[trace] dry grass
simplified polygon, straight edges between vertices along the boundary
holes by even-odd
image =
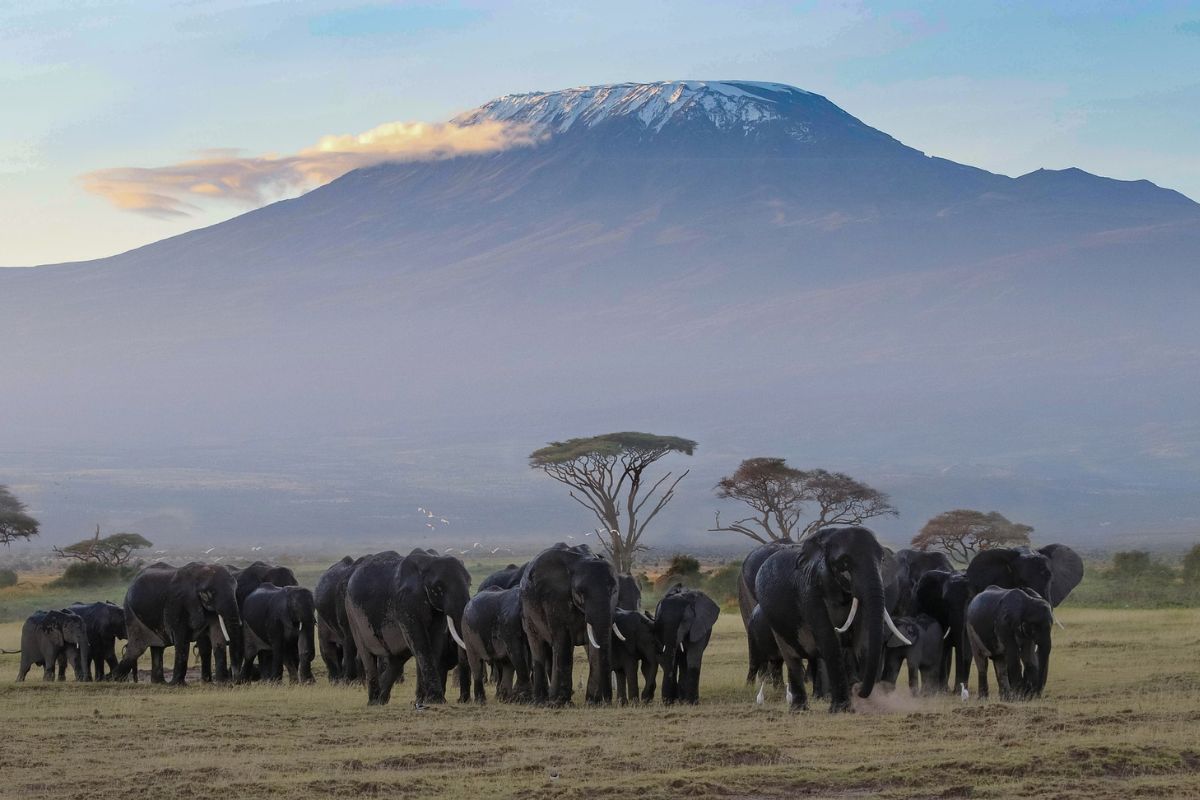
[[[790,714],[778,698],[759,709],[742,681],[746,656],[737,612],[724,613],[707,657],[699,708],[541,708],[451,705],[420,712],[411,706],[412,683],[400,687],[390,707],[368,709],[361,688],[313,687],[166,688],[141,685],[14,684],[16,656],[0,656],[0,797],[114,798],[311,797],[581,798],[620,797],[654,798],[915,797],[1029,798],[1200,797],[1200,611],[1105,611],[1065,608],[1045,700],[1021,705],[917,699],[901,694],[862,706],[855,715]],[[19,624],[0,625],[0,648],[16,646]]]

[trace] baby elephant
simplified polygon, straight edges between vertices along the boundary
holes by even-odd
[[[899,617],[894,620],[895,625],[912,644],[907,646],[894,634],[885,642],[884,665],[880,680],[893,685],[898,677],[902,663],[907,662],[909,690],[912,695],[923,694],[933,694],[944,688],[942,672],[943,637],[945,632],[937,620],[926,614],[919,614],[914,617]]]
[[[676,584],[660,600],[655,613],[654,629],[657,640],[662,643],[663,688],[662,695],[664,704],[672,704],[677,701],[695,704],[698,700],[698,691],[703,655],[719,613],[719,606],[701,591],[684,588],[681,584]]]
[[[616,677],[617,697],[619,703],[623,705],[629,702],[637,703],[639,699],[637,674],[640,667],[645,683],[640,696],[642,702],[651,702],[655,696],[657,673],[662,645],[654,635],[654,619],[643,612],[619,609],[615,612],[612,642],[612,668]]]
[[[58,666],[59,680],[65,680],[66,661],[71,660],[77,681],[89,681],[85,666],[90,659],[89,642],[83,619],[69,610],[37,611],[26,620],[22,629],[21,650],[21,660],[17,681],[23,681],[31,667],[36,664],[44,667],[44,681],[54,681],[55,667]]]
[[[296,586],[279,587],[266,581],[246,597],[242,610],[244,645],[244,675],[250,674],[250,668],[260,653],[269,652],[271,656],[270,666],[263,679],[280,681],[285,665],[291,681],[314,682],[311,665],[315,655],[314,640],[315,615],[313,594],[310,590]]]
[[[1041,696],[1047,679],[1051,649],[1051,629],[1054,619],[1050,604],[1033,591],[1025,588],[1009,589],[991,586],[971,600],[967,613],[967,631],[979,677],[979,697],[988,697],[987,668],[988,659],[992,660],[1003,699],[1008,700]]]

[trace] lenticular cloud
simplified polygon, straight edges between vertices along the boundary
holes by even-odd
[[[282,193],[322,185],[354,169],[390,161],[440,160],[462,155],[483,154],[534,144],[537,138],[529,125],[489,120],[474,124],[389,122],[360,134],[325,136],[315,146],[291,155],[238,156],[236,151],[210,151],[200,158],[162,167],[122,167],[103,169],[81,175],[84,190],[108,199],[116,208],[161,217],[187,216],[198,208],[195,202],[207,199],[226,199],[257,206]]]

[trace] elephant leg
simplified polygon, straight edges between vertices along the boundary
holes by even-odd
[[[32,666],[33,662],[28,652],[24,648],[22,651],[19,671],[16,680],[19,682],[24,682],[28,673]]]
[[[623,666],[613,670],[612,674],[615,680],[616,686],[616,699],[619,705],[626,705],[628,701],[626,690],[627,685],[626,676],[626,670]]]
[[[195,647],[198,663],[199,661],[202,682],[207,683],[213,683],[212,659],[213,655],[213,646],[210,639],[206,634],[195,641]]]
[[[386,705],[390,700],[391,693],[403,666],[403,661],[398,656],[392,655],[387,655],[379,680],[380,684],[379,695],[381,705]]]
[[[325,638],[319,639],[319,649],[321,657],[326,669],[328,678],[331,683],[337,683],[342,679],[341,668],[341,655],[337,646],[331,639]]]
[[[960,688],[968,685],[972,658],[971,649],[964,626],[951,634],[951,638],[955,643],[955,688]]]
[[[365,659],[360,661],[356,642],[352,636],[346,636],[343,641],[343,656],[341,672],[345,681],[350,682],[357,680],[366,674]]]
[[[1006,647],[1003,657],[994,659],[994,663],[1001,692],[1001,698],[1006,701],[1019,699],[1020,690],[1023,683],[1022,678],[1019,646],[1013,644]]]
[[[850,688],[846,666],[843,662],[843,655],[841,641],[822,603],[815,603],[808,616],[812,619],[813,632],[821,659],[824,664],[829,683],[830,713],[851,711]]]
[[[212,653],[214,664],[213,668],[210,674],[210,679],[217,682],[226,683],[232,679],[232,671],[229,662],[229,649],[224,645],[217,645],[212,647]]]
[[[678,656],[674,649],[669,644],[667,655],[662,665],[663,671],[663,677],[661,697],[664,705],[673,705],[678,698]]]
[[[245,683],[250,681],[250,666],[259,653],[258,647],[252,641],[247,641],[244,647],[243,656],[243,662],[239,674],[239,683]]]
[[[570,705],[573,692],[573,646],[570,632],[560,632],[552,644],[552,660],[550,690],[550,702],[555,705]]]
[[[626,681],[625,692],[628,702],[635,703],[640,701],[638,682],[638,662],[636,658],[628,660],[625,669]]]
[[[367,687],[368,697],[368,705],[380,705],[384,704],[380,700],[380,673],[378,661],[374,656],[368,653],[362,660],[363,676]]]
[[[508,694],[511,702],[529,703],[532,697],[531,680],[531,670],[528,651],[523,642],[516,642],[514,647],[509,648],[509,666],[507,678],[510,688]]]
[[[57,655],[55,661],[57,668],[57,680],[64,683],[66,679],[66,671],[68,656],[68,649],[64,647]]]
[[[783,659],[787,669],[787,686],[791,701],[789,708],[793,711],[808,711],[808,700],[805,681],[806,671],[803,661],[798,655],[784,654]]]
[[[50,658],[45,661],[43,679],[44,682],[55,682],[56,662],[56,658]]]
[[[824,661],[818,657],[808,659],[808,676],[813,686],[813,697],[817,699],[824,699],[827,695],[827,691],[828,681]]]
[[[642,660],[641,665],[643,684],[641,699],[642,703],[649,703],[653,701],[656,692],[657,672],[658,668],[657,661],[651,658]]]
[[[978,652],[974,657],[975,665],[978,676],[978,694],[981,699],[985,699],[989,696],[988,675],[988,657]]]
[[[189,633],[185,628],[180,627],[173,631],[174,650],[175,654],[172,677],[170,683],[171,685],[182,686],[186,684],[186,678],[191,640]],[[199,640],[196,644],[199,648]]]
[[[484,686],[488,668],[488,664],[478,657],[474,657],[471,661],[472,688],[475,702],[482,704],[486,704],[486,695]],[[501,699],[501,693],[498,687],[497,692],[498,699]]]
[[[905,665],[908,675],[908,685],[910,693],[914,697],[919,694],[919,667],[912,655],[907,655],[905,661]]]
[[[151,647],[151,684],[162,684],[166,683],[164,665],[165,647]]]
[[[540,641],[530,635],[529,640],[531,655],[531,687],[533,703],[543,704],[549,702],[549,688],[547,680],[547,662],[553,660],[549,645]]]
[[[942,648],[939,660],[939,667],[935,677],[936,686],[933,687],[935,691],[944,693],[948,691],[948,684],[950,677],[950,668],[954,649],[947,641]]]

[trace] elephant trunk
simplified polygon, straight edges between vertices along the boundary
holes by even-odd
[[[1051,635],[1048,629],[1044,636],[1038,638],[1036,655],[1037,665],[1036,681],[1031,684],[1030,688],[1035,696],[1040,696],[1044,689],[1048,676],[1051,651]]]
[[[862,620],[866,633],[866,653],[862,665],[860,679],[859,697],[866,698],[871,694],[880,670],[883,650],[885,619],[886,613],[882,580],[878,567],[873,564],[867,564],[855,584],[854,590],[856,596],[860,597]]]
[[[218,603],[216,611],[218,620],[218,624],[229,648],[229,661],[232,680],[239,680],[244,651],[244,638],[241,618],[235,596],[231,593],[227,598]]]
[[[605,702],[611,701],[611,671],[612,667],[611,644],[614,616],[611,605],[604,603],[594,603],[585,609],[584,617],[589,655],[589,662],[595,665],[600,699]]]

